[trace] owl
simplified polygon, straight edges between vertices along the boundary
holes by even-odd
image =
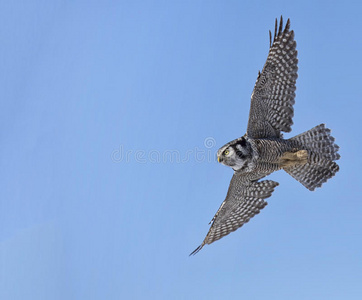
[[[278,28],[278,23],[276,19],[273,41],[271,32],[269,30],[270,44],[270,50],[265,64],[262,70],[258,75],[251,97],[251,103],[247,130],[245,135],[226,144],[218,150],[217,155],[218,162],[233,169],[234,173],[225,199],[211,221],[211,226],[203,242],[189,255],[194,255],[202,249],[205,244],[211,244],[241,227],[262,210],[268,203],[264,200],[271,196],[278,183],[271,180],[259,180],[272,173],[282,169],[311,191],[318,187],[335,175],[339,168],[336,162],[341,156],[337,153],[339,148],[334,142],[330,129],[321,124],[307,131],[289,139],[284,139],[281,132],[290,132],[294,110],[296,84],[298,64],[296,45],[294,38],[294,32],[290,30],[290,20],[288,19],[283,29],[283,20],[281,16]]]

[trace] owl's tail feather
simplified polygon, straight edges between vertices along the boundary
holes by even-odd
[[[326,128],[324,124],[321,124],[305,132],[290,139],[290,141],[296,142],[297,146],[304,150],[308,150],[308,161],[304,164],[298,164],[294,166],[288,166],[284,168],[285,171],[311,191],[320,186],[329,179],[334,176],[339,169],[338,163],[333,162],[341,157],[338,153],[339,146],[334,143],[335,139],[330,135],[331,129]]]

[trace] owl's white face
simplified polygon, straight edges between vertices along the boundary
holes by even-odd
[[[232,168],[236,171],[241,169],[246,168],[251,161],[251,148],[249,142],[243,137],[230,142],[219,149],[217,154],[218,160],[221,163]]]

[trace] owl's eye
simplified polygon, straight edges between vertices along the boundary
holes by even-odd
[[[229,154],[229,150],[225,150],[224,153],[224,155],[228,155]]]

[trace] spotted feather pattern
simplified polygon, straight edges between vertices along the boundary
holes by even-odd
[[[307,150],[309,154],[308,162],[304,165],[295,166],[286,168],[284,170],[307,188],[312,191],[316,188],[319,187],[338,172],[339,168],[338,164],[333,161],[340,159],[338,152],[339,146],[334,143],[334,138],[329,134],[331,133],[330,129],[326,128],[324,124],[321,124],[305,132],[290,139],[289,141],[296,143],[302,148]]]
[[[336,174],[339,169],[338,163],[334,162],[340,158],[338,151],[339,147],[335,144],[330,130],[323,124],[317,126],[308,131],[289,139],[283,139],[281,132],[290,132],[291,130],[298,67],[296,44],[293,31],[290,31],[290,23],[289,18],[284,29],[282,17],[280,23],[276,21],[273,43],[270,35],[270,49],[268,57],[262,71],[258,76],[251,99],[251,104],[248,127],[246,135],[227,144],[219,149],[218,156],[222,157],[224,164],[232,167],[235,171],[231,181],[226,198],[213,218],[209,231],[201,245],[190,254],[195,254],[201,250],[205,244],[210,244],[218,240],[241,227],[257,214],[267,205],[266,198],[270,197],[278,183],[268,180],[257,182],[262,178],[278,170],[283,169],[310,190],[314,190]],[[226,157],[223,151],[229,147],[240,150],[240,154],[234,157]],[[303,153],[303,159],[299,160],[294,156]],[[227,158],[230,163],[225,163]]]
[[[222,204],[212,220],[212,225],[206,237],[201,245],[193,251],[190,255],[193,255],[200,251],[205,244],[210,244],[236,230],[246,223],[268,204],[264,199],[270,197],[278,183],[273,181],[267,180],[259,182],[254,182],[246,181],[244,176],[234,174],[230,183],[229,189],[225,200]]]
[[[338,172],[339,168],[338,164],[333,161],[324,158],[316,154],[312,153],[307,164],[301,166],[297,166],[286,168],[285,167],[285,171],[311,191],[315,190],[315,188],[319,187]]]
[[[337,151],[339,150],[339,146],[334,143],[335,139],[331,135],[331,130],[325,127],[325,124],[321,124],[309,130],[290,139],[292,141],[297,142],[302,148],[310,150],[324,158],[331,160],[339,160],[340,156]]]
[[[294,37],[294,32],[290,30],[290,21],[289,18],[283,31],[283,20],[281,16],[278,30],[278,24],[276,19],[275,28],[274,39],[269,51],[268,57],[262,71],[258,76],[251,98],[251,104],[247,132],[247,136],[253,138],[264,138],[273,137],[277,138],[281,137],[280,131],[290,132],[294,113],[293,106],[295,102],[295,96],[297,73],[298,69],[297,65],[298,61],[297,57],[296,44]]]

